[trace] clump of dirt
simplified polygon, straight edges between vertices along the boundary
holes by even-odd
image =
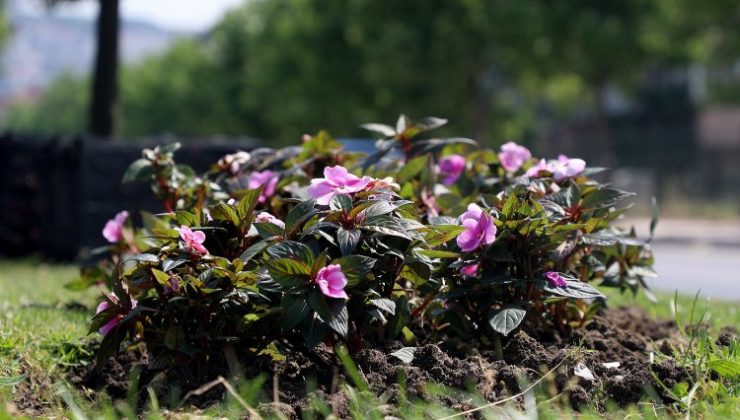
[[[649,387],[664,398],[656,378],[669,387],[688,378],[688,373],[671,361],[650,364],[649,352],[674,348],[682,340],[674,322],[652,319],[637,307],[604,310],[580,330],[567,337],[541,332],[533,337],[521,330],[510,335],[503,343],[502,360],[490,348],[471,343],[465,348],[464,343],[451,339],[435,343],[419,343],[415,349],[413,359],[408,363],[391,354],[402,347],[401,343],[393,342],[361,350],[352,355],[362,378],[372,392],[388,400],[387,415],[395,415],[393,406],[413,398],[438,402],[456,410],[471,409],[468,390],[472,389],[491,402],[518,394],[524,384],[531,383],[547,372],[552,373],[543,380],[543,390],[561,398],[575,408],[590,407],[602,410],[608,400],[623,405],[638,402]],[[319,346],[310,352],[297,349],[284,351],[285,360],[274,363],[265,359],[242,361],[244,377],[267,376],[263,392],[273,402],[259,405],[258,411],[278,413],[295,419],[303,409],[310,407],[312,398],[322,400],[339,417],[350,417],[348,397],[338,384],[351,381],[338,365],[330,348]],[[223,364],[201,372],[190,369],[171,369],[163,372],[147,371],[145,351],[140,347],[110,359],[100,373],[93,369],[71,374],[71,381],[81,387],[105,391],[113,398],[126,398],[131,370],[142,369],[139,384],[141,390],[151,387],[158,395],[160,403],[176,408],[186,393],[221,376],[228,378],[228,370]],[[214,386],[188,398],[187,405],[203,407],[223,399],[225,393],[222,386]],[[453,391],[441,394],[428,392],[428,385],[433,383],[447,387]],[[723,330],[719,340],[729,340],[737,331]],[[311,381],[315,388],[308,392],[307,381]],[[141,400],[147,399],[145,392],[140,391]]]

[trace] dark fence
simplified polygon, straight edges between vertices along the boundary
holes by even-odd
[[[79,256],[79,250],[105,244],[101,232],[103,225],[120,210],[127,209],[137,218],[139,210],[157,212],[162,210],[161,205],[155,200],[148,186],[140,183],[122,184],[121,179],[128,165],[141,156],[141,149],[173,141],[172,139],[152,139],[136,141],[99,141],[87,138],[49,137],[3,134],[0,138],[0,228],[0,255],[12,257],[33,254],[56,260],[70,260]],[[238,150],[251,150],[259,144],[257,140],[246,138],[225,140],[215,139],[188,142],[175,154],[178,162],[188,164],[201,172],[223,155]]]

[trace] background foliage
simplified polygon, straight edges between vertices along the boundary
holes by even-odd
[[[421,115],[449,115],[449,131],[486,141],[523,137],[550,120],[589,111],[601,117],[604,91],[615,83],[628,93],[640,87],[651,74],[691,63],[706,63],[720,69],[731,66],[740,46],[732,33],[740,7],[731,1],[603,1],[599,2],[526,0],[516,2],[413,0],[403,2],[360,0],[254,0],[233,11],[201,39],[181,41],[162,54],[125,69],[122,79],[121,106],[123,136],[149,135],[165,131],[179,135],[248,134],[288,145],[302,134],[297,127],[313,133],[321,127],[344,136],[358,135],[357,121],[386,121],[406,109],[413,109]],[[7,126],[47,132],[83,132],[88,81],[64,76],[34,105],[18,105],[5,117]],[[719,101],[729,101],[726,88],[712,90]]]

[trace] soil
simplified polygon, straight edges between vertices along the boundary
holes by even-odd
[[[390,353],[404,346],[396,341],[377,348],[365,349],[351,355],[371,392],[388,399],[389,412],[383,414],[393,415],[393,406],[413,398],[437,402],[459,411],[474,408],[463,392],[447,392],[442,396],[427,392],[427,384],[437,383],[458,391],[474,390],[487,400],[493,402],[519,393],[523,386],[552,371],[542,382],[540,389],[577,409],[585,407],[600,410],[610,401],[622,406],[640,401],[648,392],[669,402],[656,378],[669,388],[688,377],[688,373],[671,361],[650,363],[650,351],[670,352],[683,342],[674,322],[652,319],[636,306],[604,310],[584,327],[565,340],[554,334],[535,334],[535,338],[520,330],[508,337],[503,346],[503,360],[498,359],[495,352],[487,347],[447,340],[417,346],[411,363],[405,363]],[[336,415],[343,418],[350,416],[347,395],[336,385],[347,379],[342,371],[334,365],[331,349],[320,346],[311,353],[290,351],[283,362],[243,361],[245,378],[265,374],[264,395],[275,402],[259,405],[258,411],[296,418],[316,398],[328,404]],[[186,405],[202,408],[223,400],[226,391],[221,385],[205,389],[201,386],[220,376],[229,377],[227,368],[208,372],[196,372],[192,369],[172,369],[166,372],[147,371],[146,351],[139,347],[110,359],[100,373],[92,366],[69,373],[69,380],[90,395],[103,391],[115,399],[125,398],[131,385],[131,372],[138,368],[142,372],[138,382],[140,401],[147,400],[147,386],[157,394],[160,405],[176,408],[187,391],[201,387],[199,393],[188,397]],[[720,331],[718,344],[727,343],[737,330],[725,328]],[[577,366],[587,368],[592,378],[574,375]],[[316,385],[312,392],[307,392],[307,381]],[[399,383],[406,383],[403,390]]]

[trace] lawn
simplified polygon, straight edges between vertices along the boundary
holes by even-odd
[[[12,403],[13,392],[30,393],[44,396],[48,403],[40,409],[48,416],[82,417],[84,412],[104,412],[106,417],[130,414],[130,408],[120,404],[113,407],[108,400],[91,405],[65,385],[63,370],[66,365],[88,360],[90,356],[85,349],[86,326],[96,303],[96,291],[69,292],[62,285],[77,278],[77,268],[66,265],[51,265],[32,260],[16,261],[0,261],[0,388],[0,417],[18,415],[17,409]],[[633,297],[609,292],[611,306],[637,304],[655,317],[676,318],[681,326],[705,321],[710,327],[709,336],[689,335],[690,350],[684,352],[682,362],[699,366],[694,387],[674,390],[679,401],[673,407],[709,417],[733,417],[739,414],[740,375],[737,370],[740,365],[740,345],[737,341],[727,349],[717,349],[710,338],[721,326],[740,326],[740,316],[736,302],[725,302],[697,297],[658,293],[658,302],[652,302],[644,296]],[[249,395],[249,383],[240,388],[243,399],[234,396],[223,406],[214,408],[202,414],[236,415],[244,404],[254,402],[254,395]],[[615,410],[611,413],[615,418],[635,413],[643,417],[659,416],[676,412],[647,403],[625,410]],[[439,417],[452,413],[421,402],[407,405],[406,417],[426,416]],[[562,411],[555,405],[540,400],[536,407],[541,418],[573,416],[572,411]],[[368,408],[381,403],[359,393],[353,402],[357,413],[369,413]],[[726,370],[722,376],[731,380],[715,383],[717,359]],[[481,413],[495,416],[501,414],[492,408]],[[715,366],[713,373],[708,367]]]

